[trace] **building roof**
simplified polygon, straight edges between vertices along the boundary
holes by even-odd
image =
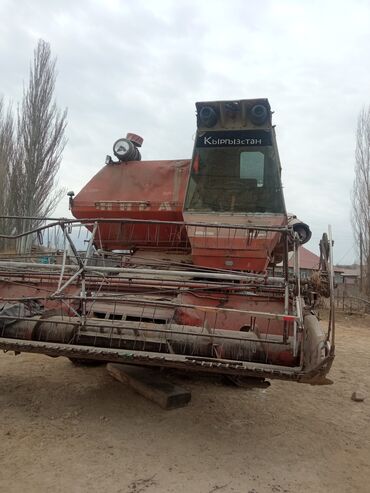
[[[302,246],[299,247],[300,263],[300,268],[302,269],[315,270],[319,269],[320,257]],[[292,251],[291,253],[288,265],[290,267],[294,267],[294,256]]]
[[[300,261],[300,268],[308,270],[318,270],[320,262],[320,257],[312,252],[306,248],[302,246],[299,247]],[[346,271],[348,271],[348,275],[359,275],[359,269],[357,274],[355,274],[356,270],[350,269],[346,269],[341,267],[339,268],[334,265],[334,272],[339,273]],[[288,265],[290,268],[294,268],[294,252],[289,252],[289,258]],[[281,262],[277,265],[281,266],[284,264]]]
[[[360,271],[360,267],[356,267],[358,268],[341,268],[341,275],[344,277],[360,277],[361,272]]]

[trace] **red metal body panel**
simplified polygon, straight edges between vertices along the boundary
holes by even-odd
[[[185,221],[189,223],[197,223],[202,222],[216,225],[203,227],[195,226],[187,226],[188,237],[191,245],[193,264],[214,268],[242,270],[249,270],[259,272],[264,271],[268,265],[273,251],[280,239],[280,234],[275,232],[250,232],[245,230],[232,228],[232,226],[247,226],[251,224],[262,226],[284,226],[288,223],[286,216],[282,214],[244,214],[208,213],[200,214],[188,212],[184,212]],[[231,228],[219,228],[216,224],[229,224]]]
[[[174,160],[172,161],[135,161],[106,165],[97,173],[77,195],[73,200],[72,211],[73,215],[79,219],[100,217],[98,218],[121,219],[128,218],[132,219],[183,222],[182,211],[190,164],[190,160]],[[100,227],[101,247],[108,250],[147,247],[158,248],[180,247],[186,245],[186,232],[183,228],[172,225],[161,225],[159,229],[156,225],[127,225],[123,232],[121,225],[117,226],[111,224]]]
[[[253,236],[248,231],[229,228],[218,228],[217,224],[246,226],[252,224],[263,226],[283,226],[287,224],[287,217],[282,214],[227,214],[210,213],[206,214],[183,212],[183,207],[190,166],[190,160],[179,160],[175,161],[136,161],[107,165],[98,172],[73,200],[72,213],[78,219],[98,217],[103,218],[184,222],[215,224],[215,227],[181,226],[170,224],[132,224],[116,225],[112,223],[100,225],[99,247],[107,250],[136,249],[148,248],[168,250],[182,248],[191,248],[193,263],[204,267],[253,271],[260,272],[266,269],[274,249],[280,239],[279,233],[271,232],[261,232]]]
[[[254,297],[247,299],[246,296],[233,294],[227,296],[220,294],[215,294],[197,295],[185,293],[178,296],[176,300],[180,306],[177,310],[175,319],[178,323],[190,325],[214,327],[221,330],[242,331],[254,318],[253,323],[261,333],[265,333],[277,335],[282,333],[283,329],[283,321],[279,320],[268,320],[262,317],[247,317],[244,312],[238,312],[222,311],[222,309],[249,310],[259,312],[263,311],[268,309],[270,313],[282,313],[284,310],[284,299],[274,298],[266,296]],[[221,309],[221,310],[208,311],[203,312],[199,309],[188,308],[184,308],[184,305],[208,306]]]

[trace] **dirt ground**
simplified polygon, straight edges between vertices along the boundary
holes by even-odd
[[[248,390],[224,385],[217,379],[171,376],[173,380],[192,391],[192,401],[186,408],[164,411],[109,376],[104,368],[76,368],[66,359],[24,354],[15,357],[9,353],[0,355],[0,492],[97,492],[126,493],[193,492],[197,493],[334,492],[368,492],[370,476],[370,318],[343,317],[337,327],[337,356],[330,376],[335,382],[330,386],[312,387],[307,385],[274,381],[270,388]],[[351,393],[360,389],[368,396],[364,402],[352,402]]]

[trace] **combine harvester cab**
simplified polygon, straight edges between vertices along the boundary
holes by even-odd
[[[106,164],[77,195],[70,193],[70,208],[76,220],[46,221],[34,230],[13,236],[2,235],[3,241],[15,240],[18,244],[51,243],[60,250],[53,263],[35,263],[35,252],[11,258],[4,255],[0,263],[0,292],[1,298],[0,349],[34,352],[77,359],[107,361],[207,372],[258,381],[275,378],[312,383],[324,383],[334,357],[334,326],[332,242],[325,233],[320,243],[321,266],[312,278],[302,282],[299,270],[299,247],[311,238],[309,227],[286,212],[281,181],[281,168],[268,99],[197,103],[197,129],[192,160],[142,161],[139,152],[143,139],[132,133],[114,143],[115,162],[107,155]],[[321,295],[330,298],[330,315],[327,330],[322,329],[314,310]],[[80,251],[81,234],[86,234],[85,251]],[[290,271],[288,261],[294,259],[294,268]]]

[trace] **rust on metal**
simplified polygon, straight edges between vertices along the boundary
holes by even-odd
[[[197,129],[192,160],[135,161],[142,138],[131,134],[115,143],[118,162],[107,158],[107,163],[70,202],[73,218],[37,218],[37,226],[26,231],[21,228],[25,218],[9,217],[0,219],[17,225],[12,233],[1,232],[0,237],[14,243],[13,252],[0,254],[0,348],[6,351],[27,352],[141,365],[179,368],[188,370],[262,378],[276,378],[312,383],[321,382],[330,368],[334,355],[335,320],[332,298],[332,239],[324,236],[322,241],[320,270],[312,280],[300,282],[299,246],[310,238],[309,226],[287,215],[280,176],[281,168],[269,103],[262,99],[197,103]],[[330,318],[327,330],[323,329],[312,312],[317,304],[319,283],[321,294],[330,298]],[[21,244],[33,244],[32,251],[18,251]],[[294,269],[289,271],[289,258],[294,255]]]

